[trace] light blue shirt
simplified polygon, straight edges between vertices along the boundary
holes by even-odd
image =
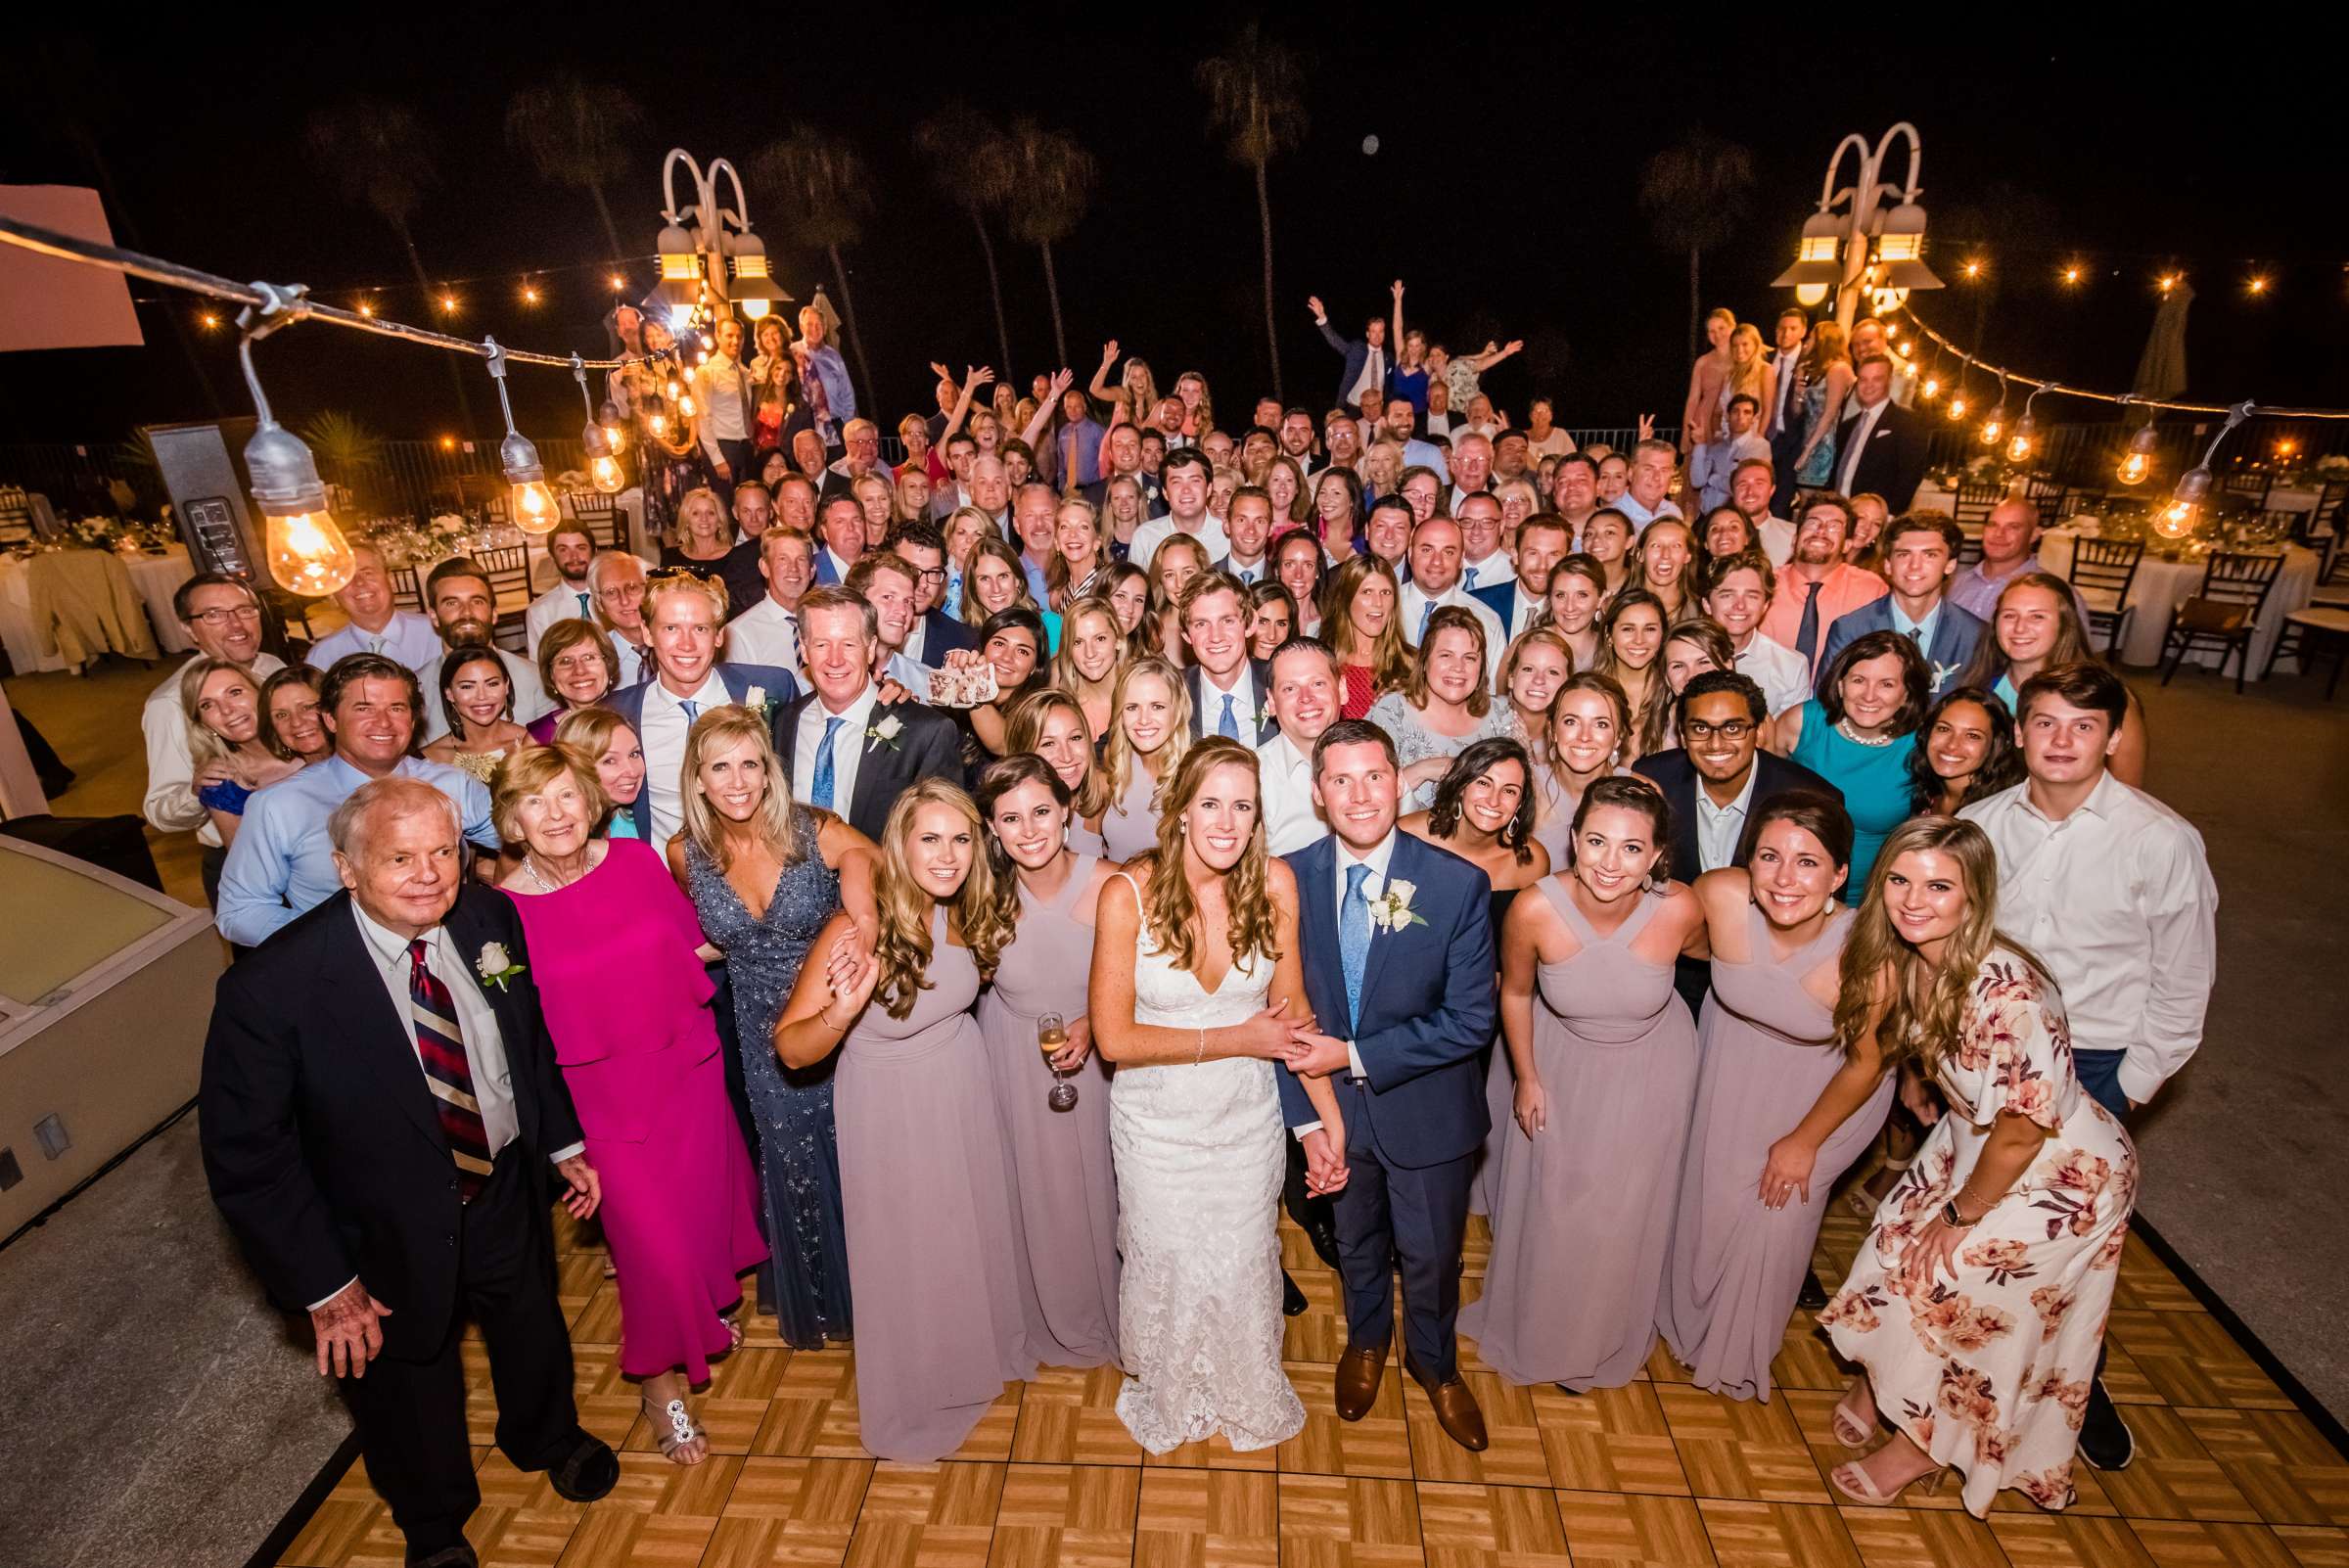
[[[355,653],[380,653],[420,673],[439,659],[444,647],[432,620],[415,612],[395,610],[392,618],[381,632],[369,632],[352,623],[315,642],[307,661],[322,671],[343,657]]]
[[[1930,646],[1933,632],[1946,598],[1937,598],[1933,608],[1921,621],[1911,622],[1891,596],[1886,596],[1893,630],[1901,635],[1911,637],[1921,651]]]
[[[240,945],[255,945],[299,915],[342,890],[326,829],[334,809],[370,779],[338,755],[255,793],[250,801],[222,870],[215,922],[225,939]],[[466,838],[493,852],[501,842],[492,824],[488,791],[478,779],[452,766],[407,757],[392,771],[435,785],[458,804]]]

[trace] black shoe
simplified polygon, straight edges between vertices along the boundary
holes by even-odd
[[[407,1568],[479,1568],[477,1553],[469,1543],[461,1541],[453,1545],[420,1552],[413,1546],[408,1548],[404,1560]]]
[[[1797,1301],[1797,1307],[1803,1310],[1815,1312],[1822,1310],[1828,1305],[1829,1295],[1813,1270],[1807,1270]]]
[[[1305,1230],[1315,1254],[1325,1266],[1334,1270],[1340,1268],[1337,1235],[1332,1224],[1324,1222],[1304,1226]]]
[[[2135,1457],[2134,1435],[2107,1394],[2099,1377],[2094,1381],[2078,1443],[2080,1454],[2098,1470],[2117,1471],[2126,1468]]]
[[[1283,1288],[1283,1314],[1287,1316],[1298,1316],[1309,1309],[1309,1301],[1295,1281],[1284,1268],[1282,1272]]]
[[[576,1433],[575,1446],[546,1471],[550,1484],[561,1497],[574,1502],[592,1502],[608,1495],[616,1485],[621,1473],[617,1459],[610,1447],[582,1430]]]

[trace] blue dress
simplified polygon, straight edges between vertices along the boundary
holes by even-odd
[[[1789,759],[1809,768],[1841,790],[1856,830],[1850,871],[1843,893],[1844,901],[1856,907],[1862,900],[1872,865],[1889,834],[1912,814],[1913,795],[1907,765],[1913,746],[1911,737],[1897,738],[1886,744],[1871,746],[1850,740],[1834,726],[1816,698],[1804,703],[1801,734]]]
[[[1835,473],[1838,431],[1830,430],[1823,435],[1796,475],[1796,484],[1808,486],[1829,485]],[[1805,438],[1823,418],[1827,388],[1824,376],[1807,386],[1803,397]]]
[[[196,793],[201,805],[228,815],[241,816],[253,792],[233,779],[202,787]]]
[[[841,906],[838,879],[819,854],[814,818],[806,807],[792,807],[798,856],[782,872],[762,917],[755,919],[716,864],[688,840],[685,847],[689,890],[706,937],[724,950],[737,1029],[737,1048],[757,1133],[756,1154],[770,1259],[759,1268],[758,1302],[777,1317],[780,1336],[795,1349],[821,1349],[827,1338],[846,1339],[852,1330],[849,1267],[834,1119],[833,1057],[808,1069],[786,1070],[772,1045],[773,1030],[816,936]]]

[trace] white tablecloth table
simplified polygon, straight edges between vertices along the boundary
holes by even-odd
[[[2157,665],[2175,609],[2200,590],[2206,566],[2203,560],[2165,561],[2148,549],[2130,587],[2129,603],[2135,610],[2121,644],[2120,659],[2125,666]],[[2247,678],[2260,678],[2284,623],[2285,616],[2309,603],[2317,580],[2318,556],[2296,545],[2283,549],[2284,564],[2271,589],[2249,643]],[[2042,537],[2039,558],[2045,569],[2069,580],[2075,537],[2093,530],[2096,520],[2084,513],[2078,526],[2048,530]],[[2197,649],[2190,659],[2207,668],[2218,669],[2226,657],[2222,651]]]
[[[194,575],[193,565],[185,548],[174,544],[161,556],[142,555],[122,558],[131,581],[145,606],[160,649],[166,654],[193,652],[194,644],[173,613],[171,601],[176,588]],[[5,647],[12,668],[19,673],[47,672],[67,668],[59,654],[42,655],[30,616],[29,580],[23,559],[0,555],[0,647]]]
[[[131,580],[146,605],[159,646],[165,654],[192,652],[196,647],[173,611],[172,598],[178,587],[194,575],[195,568],[185,547],[174,543],[161,556],[141,555],[125,559]]]

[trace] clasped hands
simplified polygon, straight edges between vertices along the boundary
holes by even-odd
[[[1317,1032],[1311,1014],[1295,1020],[1287,1016],[1289,1001],[1285,997],[1261,1010],[1246,1025],[1249,1052],[1280,1064],[1300,1078],[1325,1078],[1352,1066],[1346,1042]],[[1325,1119],[1323,1127],[1303,1134],[1301,1142],[1307,1161],[1308,1190],[1317,1195],[1332,1193],[1347,1183],[1343,1129]]]

